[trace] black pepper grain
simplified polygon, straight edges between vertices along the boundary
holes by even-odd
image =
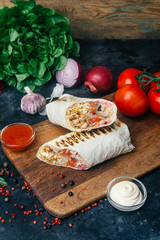
[[[73,186],[74,185],[74,181],[72,180],[70,180],[68,184],[71,186]]]
[[[17,183],[19,181],[17,179],[13,179],[14,183]]]
[[[73,196],[73,192],[71,191],[69,192],[68,193],[69,196]]]
[[[65,188],[66,186],[65,182],[64,184],[63,182],[61,185],[61,188]]]
[[[47,229],[50,229],[52,225],[51,223],[47,223],[47,226],[46,224]]]
[[[40,207],[39,210],[39,212],[43,212],[44,210],[44,208]]]
[[[9,176],[10,176],[10,172],[8,171],[6,171],[6,175]]]

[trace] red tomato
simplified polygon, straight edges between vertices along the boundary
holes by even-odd
[[[140,70],[132,68],[130,68],[125,70],[119,75],[119,76],[117,84],[118,88],[120,88],[125,85],[130,84],[132,84],[138,86],[140,85],[138,81],[135,77],[136,76],[138,76],[136,75],[143,73]]]
[[[142,73],[143,72],[137,69],[131,68],[124,70],[119,76],[117,84],[118,88],[120,88],[125,85],[130,84],[131,84],[135,85],[139,87],[140,85],[139,81],[136,78],[136,77],[139,73],[140,76]],[[147,83],[147,78],[144,78],[145,81],[146,79],[146,81],[142,83],[142,87],[143,86]],[[148,86],[146,86],[144,90],[145,90],[146,93],[148,89]]]
[[[135,117],[139,116],[146,112],[146,111],[148,107],[148,100],[146,95],[143,90],[136,86],[132,84],[128,84],[118,89],[116,93],[115,92],[115,97],[114,99],[118,109],[119,109],[119,111],[128,116]]]
[[[154,81],[150,83],[149,86],[150,90],[152,87],[154,89],[158,89],[159,87],[157,82],[155,81]],[[152,74],[157,77],[160,76],[160,72],[155,72],[157,73]],[[159,81],[159,83],[160,83],[160,82]]]
[[[159,92],[154,89],[150,89],[148,93],[149,107],[151,111],[159,115],[160,115],[160,92]]]

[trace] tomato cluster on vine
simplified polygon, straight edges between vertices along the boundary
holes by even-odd
[[[153,74],[148,73],[146,70],[142,71],[138,70],[140,69],[129,68],[129,69],[124,70],[119,76],[117,84],[118,90],[116,91],[114,100],[116,105],[120,112],[121,112],[126,115],[131,117],[135,117],[139,116],[143,114],[147,111],[148,107],[153,113],[160,115],[160,72],[157,72]]]

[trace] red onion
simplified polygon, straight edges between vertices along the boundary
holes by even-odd
[[[92,92],[97,93],[102,93],[106,92],[106,91],[111,89],[113,85],[113,76],[111,70],[103,66],[97,66],[92,68],[87,72],[87,73],[85,77],[85,86],[89,88]]]
[[[80,83],[82,75],[82,68],[80,64],[74,60],[70,58],[69,57],[65,66],[62,70],[58,70],[56,73],[56,79],[58,83],[64,85],[64,87],[69,88],[77,86]]]

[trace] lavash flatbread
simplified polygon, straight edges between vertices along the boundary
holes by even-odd
[[[73,96],[68,94],[64,94],[57,100],[50,103],[46,106],[47,115],[50,121],[51,122],[57,125],[59,125],[72,131],[80,132],[81,131],[89,131],[89,130],[105,126],[111,125],[117,118],[117,108],[115,104],[113,102],[102,99],[81,98]]]
[[[86,170],[104,161],[115,157],[122,154],[132,151],[135,147],[131,144],[131,140],[129,130],[126,124],[117,119],[112,125],[89,131],[77,132],[72,132],[61,136],[48,142],[43,144],[39,149],[37,153],[37,156],[40,160],[53,165],[68,167],[78,170]]]

